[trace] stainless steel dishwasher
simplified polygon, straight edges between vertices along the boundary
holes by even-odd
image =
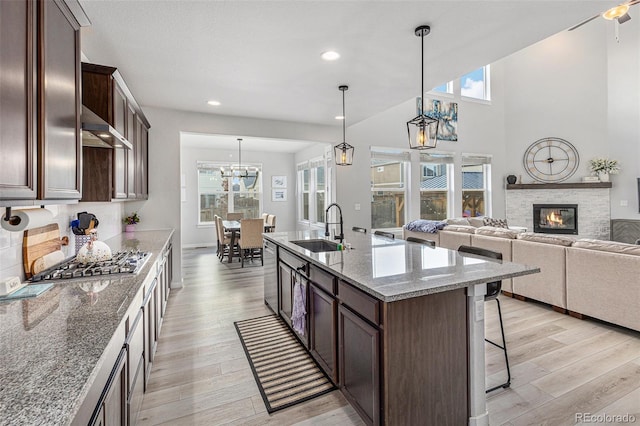
[[[264,248],[263,252],[264,266],[264,300],[266,305],[269,306],[272,311],[277,314],[279,312],[278,307],[278,292],[277,259],[277,246],[272,242],[265,239],[264,238],[263,243]]]

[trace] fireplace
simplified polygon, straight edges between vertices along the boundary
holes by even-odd
[[[534,232],[538,233],[559,234],[578,234],[578,204],[533,204],[533,216]]]

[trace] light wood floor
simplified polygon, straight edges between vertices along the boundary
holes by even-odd
[[[239,263],[220,263],[211,248],[184,250],[184,287],[171,292],[148,389],[145,395],[140,420],[140,424],[211,425],[231,424],[254,425],[361,425],[359,417],[338,391],[269,415],[266,411],[232,322],[271,313],[263,304],[262,267],[250,264],[241,270]],[[575,413],[633,414],[640,425],[640,334],[588,320],[583,321],[555,312],[543,305],[501,297],[512,373],[512,388],[494,391],[487,397],[491,425],[576,425]],[[487,344],[487,372],[489,384],[502,380],[506,373],[501,352]],[[499,340],[499,328],[494,301],[486,304],[487,336]]]

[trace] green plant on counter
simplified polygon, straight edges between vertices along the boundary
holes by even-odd
[[[133,225],[139,223],[140,219],[136,212],[133,213],[129,215],[124,218],[123,219],[123,223],[129,225]]]

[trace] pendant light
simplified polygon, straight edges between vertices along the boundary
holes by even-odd
[[[347,166],[352,165],[353,161],[354,147],[346,142],[346,126],[345,103],[345,91],[349,89],[347,85],[341,85],[337,88],[342,92],[342,100],[343,112],[342,116],[343,126],[343,142],[339,144],[334,147],[335,159],[336,165]]]
[[[422,49],[421,62],[421,88],[419,109],[416,117],[407,122],[407,128],[410,148],[419,150],[435,148],[437,143],[438,123],[438,119],[433,113],[429,112],[425,113],[424,92],[424,37],[430,33],[430,28],[427,24],[415,28],[415,35],[421,38]]]
[[[258,172],[255,168],[251,167],[251,172],[249,166],[242,166],[241,157],[241,146],[242,138],[237,138],[239,155],[237,170],[232,165],[229,171],[226,171],[223,166],[220,168],[221,176],[224,178],[233,178],[237,177],[240,178],[257,177]]]

